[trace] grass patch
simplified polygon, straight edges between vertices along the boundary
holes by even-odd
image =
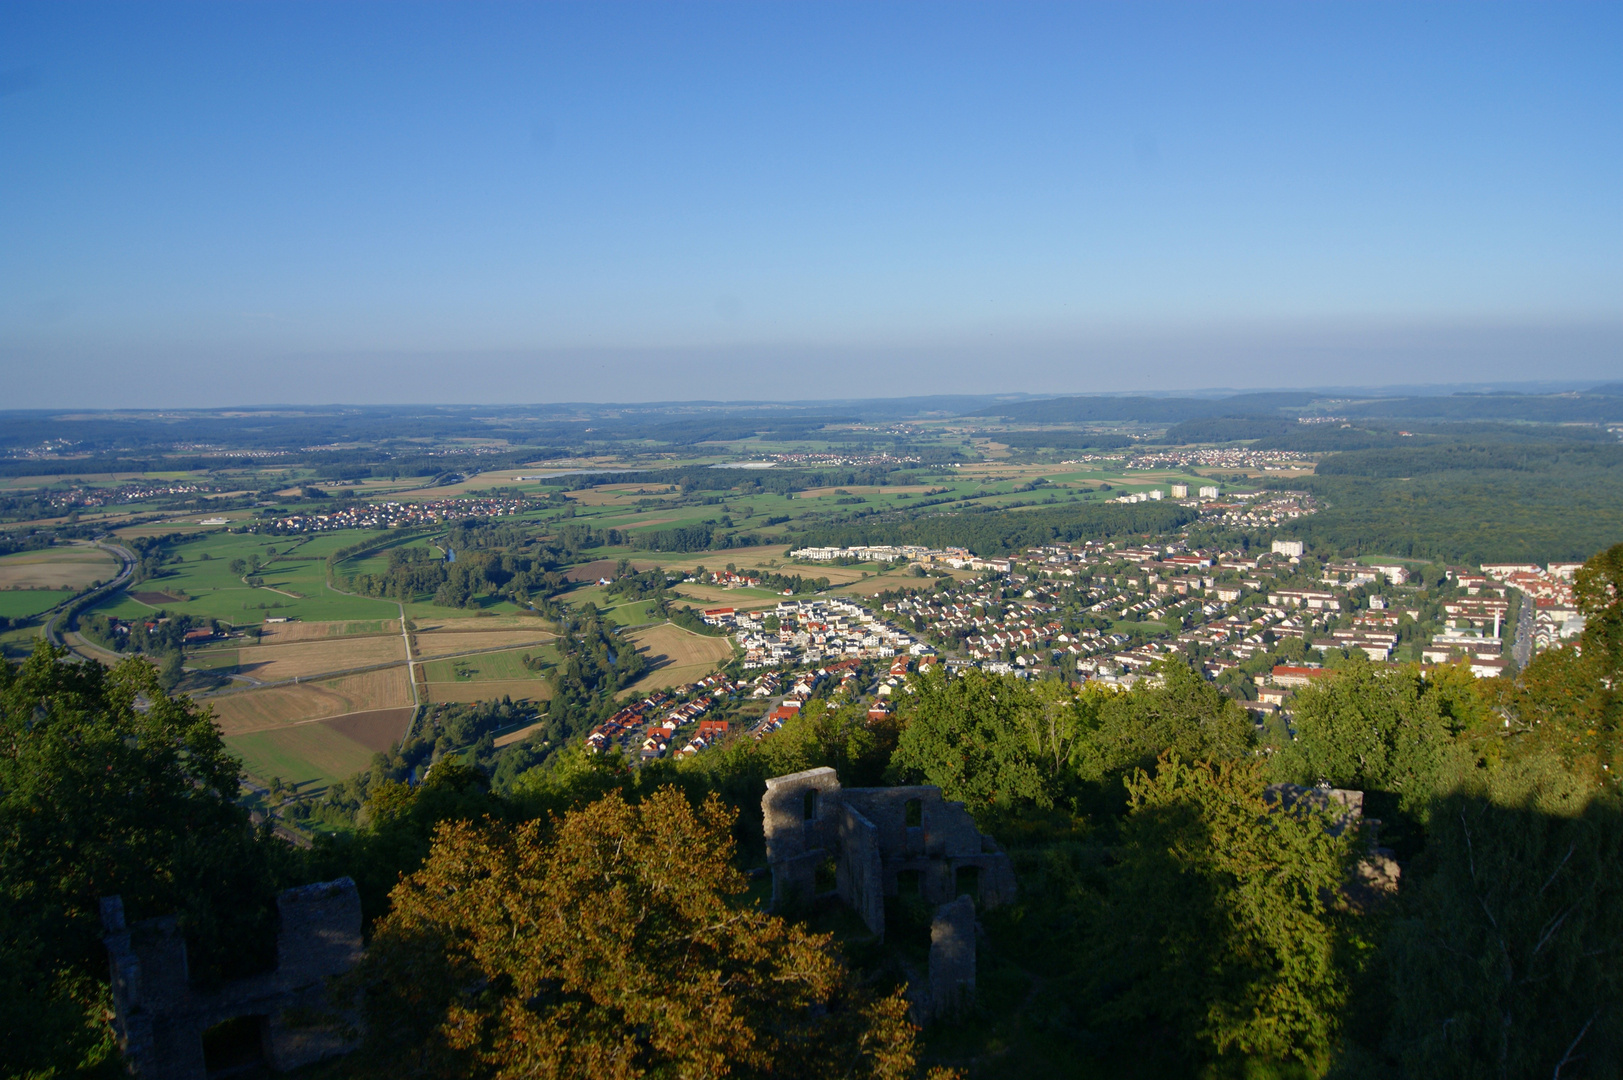
[[[557,662],[558,654],[550,645],[490,653],[430,662],[422,665],[429,683],[448,683],[452,682],[542,680],[546,671],[532,671],[524,666],[523,659],[526,655],[543,657],[549,667]]]
[[[323,789],[336,780],[345,779],[370,764],[373,751],[322,723],[307,723],[291,727],[226,737],[225,741],[232,751],[243,758],[245,770],[262,781],[279,776],[286,783],[319,785]]]
[[[0,591],[0,617],[11,619],[27,619],[51,609],[76,594],[70,590],[27,589]]]

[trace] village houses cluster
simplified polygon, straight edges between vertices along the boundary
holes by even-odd
[[[301,513],[266,520],[260,527],[281,533],[309,533],[349,529],[396,528],[436,524],[468,518],[497,518],[515,516],[535,507],[533,501],[517,496],[447,499],[428,502],[383,502],[359,503],[322,513]]]
[[[750,723],[747,734],[758,739],[774,732],[814,695],[829,690],[871,697],[870,720],[889,716],[891,695],[903,687],[910,671],[940,662],[949,673],[969,668],[1028,677],[1051,671],[1065,678],[1127,687],[1169,660],[1192,665],[1235,695],[1262,723],[1270,714],[1286,714],[1295,691],[1330,672],[1342,656],[1361,654],[1373,662],[1463,663],[1480,678],[1504,673],[1515,593],[1536,610],[1534,652],[1582,631],[1570,585],[1577,563],[1447,568],[1444,581],[1417,581],[1415,564],[1393,560],[1319,561],[1306,557],[1302,541],[1281,539],[1264,551],[1210,550],[1171,538],[1147,545],[1085,542],[1036,546],[1007,559],[984,559],[960,549],[889,546],[797,549],[792,557],[812,562],[852,560],[979,572],[976,578],[935,577],[881,596],[872,607],[840,597],[786,599],[758,611],[722,606],[704,611],[705,622],[729,630],[741,651],[740,667],[753,674],[735,682],[716,674],[671,695],[655,695],[625,709],[592,733],[587,744],[599,750],[613,746],[642,759],[699,753],[733,728],[710,714],[722,702],[769,698],[769,711]],[[890,669],[867,687],[857,680],[876,662]]]

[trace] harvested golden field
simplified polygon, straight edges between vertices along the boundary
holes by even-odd
[[[0,557],[0,589],[62,589],[76,592],[88,587],[95,581],[109,581],[118,575],[119,563],[111,554],[95,547],[74,545],[18,553]]]
[[[451,633],[517,629],[534,630],[539,633],[550,633],[553,629],[552,624],[535,615],[515,614],[501,614],[475,617],[453,617],[425,616],[414,620],[414,632],[436,632]]]
[[[208,699],[204,702],[213,708],[217,725],[228,735],[271,729],[309,720],[328,718],[350,713],[411,706],[411,693],[403,667],[290,686],[283,686],[249,690]]]
[[[483,630],[479,631],[463,631],[420,633],[414,635],[414,659],[420,659],[469,652],[474,650],[543,645],[555,640],[555,635],[538,630]]]
[[[543,680],[535,679],[507,680],[432,682],[427,684],[427,697],[431,703],[467,703],[498,700],[505,696],[515,701],[526,699],[533,701],[549,700],[551,693],[550,684]]]
[[[323,673],[387,662],[405,660],[404,644],[399,637],[390,635],[371,636],[309,641],[287,644],[246,646],[239,650],[238,672],[263,682],[318,675]]]
[[[541,729],[545,726],[545,722],[541,721],[496,737],[494,744],[498,749],[522,741]]]
[[[368,635],[400,635],[399,623],[397,619],[390,620],[293,622],[266,625],[262,628],[261,645],[278,645],[335,638]]]
[[[757,595],[755,591],[730,590],[715,586],[690,584],[682,584],[671,587],[677,594],[703,604],[707,607],[728,606],[738,608],[756,608],[774,605],[777,600]]]
[[[695,634],[669,623],[627,634],[654,669],[624,691],[622,695],[641,693],[653,688],[689,683],[707,674],[734,655],[729,639]]]
[[[871,596],[883,591],[904,587],[928,587],[931,579],[915,577],[905,570],[873,575],[866,579],[852,582],[830,590],[830,594],[854,596]],[[970,580],[976,575],[967,572],[958,580]]]

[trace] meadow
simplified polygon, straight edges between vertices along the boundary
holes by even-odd
[[[218,531],[204,534],[174,548],[178,559],[165,564],[163,575],[140,583],[94,606],[95,611],[123,618],[147,617],[156,609],[241,626],[260,623],[269,616],[314,622],[376,621],[398,615],[398,608],[393,601],[346,595],[330,588],[326,581],[326,558],[332,551],[377,534],[358,531],[321,534],[302,540]],[[230,569],[232,561],[257,556],[264,565],[257,572],[264,586],[252,587]]]
[[[335,781],[348,778],[368,765],[375,751],[320,721],[295,726],[225,737],[229,749],[243,759],[245,771],[252,777],[267,783],[273,778],[279,778],[304,793],[323,790]]]
[[[76,594],[76,590],[35,589],[11,589],[0,592],[0,617],[15,620],[28,619],[47,611]]]

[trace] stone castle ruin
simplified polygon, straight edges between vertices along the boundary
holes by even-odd
[[[351,970],[362,954],[362,914],[355,883],[348,877],[280,892],[277,900],[280,919],[276,970],[204,990],[191,985],[184,939],[173,916],[150,919],[126,927],[121,897],[101,900],[104,941],[109,952],[117,1039],[132,1074],[150,1080],[199,1080],[262,1066],[279,1071],[294,1069],[353,1048],[336,1029],[300,1023],[299,1012],[326,1008],[325,979]],[[214,1048],[223,1042],[228,1060],[212,1060],[205,1052],[206,1035]]]
[[[929,999],[919,1011],[925,1016],[945,1014],[973,995],[975,976],[975,909],[1010,902],[1016,893],[1010,858],[980,832],[962,803],[946,801],[937,786],[842,788],[834,768],[823,767],[769,779],[762,803],[767,855],[772,875],[774,906],[831,894],[853,909],[876,936],[885,935],[885,898],[912,891],[937,908],[931,932]]]

